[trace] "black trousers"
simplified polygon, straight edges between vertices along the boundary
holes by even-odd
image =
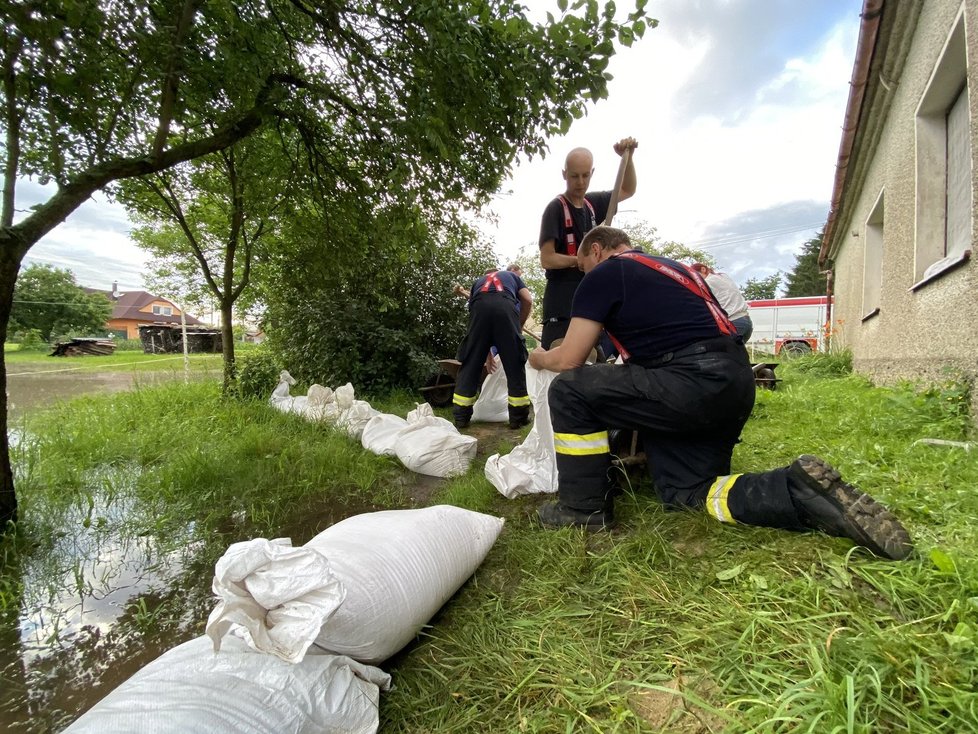
[[[481,388],[480,380],[484,363],[491,347],[496,346],[507,380],[509,414],[511,418],[528,416],[530,401],[527,393],[525,369],[527,350],[521,335],[519,316],[512,300],[499,293],[480,293],[471,304],[467,335],[458,349],[457,359],[462,363],[456,378],[453,412],[456,418],[470,418]]]
[[[595,364],[559,374],[550,387],[549,402],[555,436],[559,502],[585,513],[612,509],[609,476],[611,456],[606,433],[609,428],[638,430],[641,434],[655,491],[666,506],[705,509],[721,521],[789,528],[801,527],[788,491],[786,468],[754,474],[730,475],[731,455],[753,406],[755,386],[747,354],[740,341],[722,337],[682,350],[664,364],[653,366]]]
[[[580,280],[547,280],[543,302],[543,319],[541,341],[541,346],[545,349],[549,349],[553,341],[564,338],[568,329],[574,295]]]

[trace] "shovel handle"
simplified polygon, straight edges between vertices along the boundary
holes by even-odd
[[[617,211],[621,187],[627,166],[630,160],[632,149],[627,147],[622,153],[620,163],[608,208],[607,213],[602,225],[606,226],[610,226],[613,218]]]

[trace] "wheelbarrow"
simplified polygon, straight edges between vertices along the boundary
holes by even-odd
[[[442,359],[437,361],[439,369],[426,383],[420,390],[423,397],[432,407],[445,407],[452,404],[456,381],[461,362],[456,359]],[[484,381],[489,372],[483,366],[480,384]]]
[[[752,363],[752,369],[754,374],[755,384],[758,388],[773,390],[777,389],[777,384],[782,380],[774,375],[778,363],[762,362],[760,363]]]

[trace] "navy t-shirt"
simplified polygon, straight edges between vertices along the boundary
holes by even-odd
[[[495,292],[499,290],[496,286],[493,275],[502,287],[504,295],[515,303],[518,311],[520,302],[518,295],[520,290],[527,287],[521,277],[511,271],[497,271],[492,274],[483,276],[475,281],[470,292],[469,305],[473,302],[483,293],[482,289],[488,281],[487,292]]]
[[[643,264],[613,256],[600,264],[587,274],[578,287],[573,302],[572,315],[601,323],[625,348],[633,359],[651,359],[695,342],[720,336],[722,333],[703,299],[683,285]],[[685,273],[684,266],[668,258],[654,257],[660,262]],[[651,258],[643,253],[642,257]]]
[[[568,199],[568,207],[573,225],[573,233],[578,247],[587,232],[605,219],[611,198],[611,191],[588,192],[584,198],[589,201],[594,209],[593,217],[586,204],[578,209]],[[540,245],[551,239],[555,241],[555,252],[559,254],[567,254],[564,209],[558,196],[547,205],[542,218],[539,241]],[[545,270],[547,279],[580,281],[584,274],[576,268],[562,268]]]

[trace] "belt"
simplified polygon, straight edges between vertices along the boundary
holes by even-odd
[[[746,353],[741,338],[723,336],[697,342],[667,353],[653,357],[645,358],[631,358],[628,363],[647,368],[656,367],[670,362],[678,358],[699,354],[713,352],[721,352],[735,354]]]

